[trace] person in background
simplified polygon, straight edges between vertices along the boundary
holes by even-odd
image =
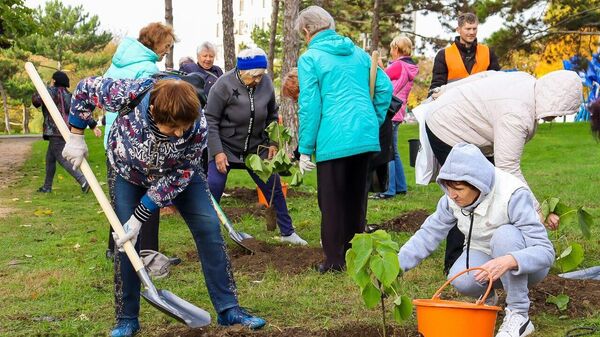
[[[149,216],[165,205],[172,203],[176,206],[189,228],[194,240],[210,298],[218,315],[217,323],[224,326],[239,324],[255,330],[265,326],[265,320],[247,313],[238,303],[236,287],[220,228],[220,222],[212,204],[204,175],[200,171],[200,154],[207,143],[207,125],[196,90],[192,85],[182,80],[169,78],[157,81],[153,79],[125,80],[115,80],[99,77],[90,77],[81,81],[75,91],[69,121],[72,127],[72,133],[62,154],[77,167],[88,153],[87,146],[81,132],[95,107],[104,108],[111,111],[121,111],[136,99],[140,101],[131,112],[124,111],[115,122],[109,139],[108,160],[115,170],[115,211],[125,230],[123,238],[114,234],[117,247],[121,248],[130,239],[139,253],[140,247],[139,233],[144,231]],[[111,337],[131,337],[139,330],[140,290],[140,280],[125,253],[119,250],[114,262],[115,282],[116,325],[111,332]]]
[[[593,102],[589,105],[591,130],[594,135],[597,139],[600,139],[600,97]]]
[[[215,84],[209,94],[205,112],[209,127],[208,145],[209,153],[208,182],[211,192],[217,201],[221,199],[230,169],[243,169],[247,171],[267,200],[271,200],[271,194],[275,183],[273,205],[277,213],[276,220],[280,230],[282,242],[300,245],[308,244],[295,231],[282,190],[280,178],[277,174],[271,175],[267,182],[263,182],[244,162],[246,156],[257,153],[263,158],[272,158],[277,152],[277,147],[270,143],[265,130],[269,124],[278,120],[278,107],[276,103],[274,90],[270,77],[266,75],[267,61],[265,52],[259,48],[240,50],[235,68],[225,73]]]
[[[550,121],[557,117],[572,114],[578,111],[581,102],[582,86],[579,76],[573,71],[559,70],[547,74],[538,79],[525,72],[501,72],[491,71],[483,72],[443,86],[437,99],[427,104],[428,113],[425,119],[425,130],[434,155],[438,162],[443,166],[453,146],[462,142],[476,145],[481,151],[496,167],[514,175],[527,185],[520,166],[525,144],[534,137],[539,119]],[[465,238],[457,226],[448,233],[444,269],[446,273],[461,253]],[[559,225],[559,217],[551,213],[546,224],[549,228],[554,229]],[[540,210],[539,202],[534,198],[536,209]]]
[[[43,118],[43,139],[48,141],[48,145],[45,162],[46,166],[44,185],[36,191],[43,193],[49,193],[52,191],[53,179],[55,175],[57,162],[77,181],[81,188],[82,192],[87,193],[90,188],[84,176],[79,170],[75,170],[62,155],[65,142],[40,95],[37,92],[32,95],[32,104],[37,108],[42,108]],[[53,73],[50,85],[47,89],[65,122],[67,122],[70,108],[72,94],[67,90],[70,85],[68,76],[63,71],[57,71]],[[96,137],[101,137],[102,133],[95,120],[90,119],[88,125],[93,131]]]
[[[223,69],[213,64],[216,56],[216,47],[212,42],[205,41],[197,47],[197,63],[191,63],[187,62],[181,65],[179,70],[187,73],[198,72],[203,75],[206,83],[204,90],[207,95],[218,78],[223,75]]]
[[[318,201],[321,212],[321,238],[325,261],[316,267],[320,273],[345,270],[345,253],[350,247],[350,242],[356,233],[364,232],[367,201],[367,179],[369,160],[373,153],[380,151],[379,128],[383,123],[392,97],[392,84],[382,69],[378,69],[373,100],[369,91],[370,56],[349,39],[336,33],[334,20],[330,14],[319,6],[310,6],[300,12],[296,22],[297,33],[304,39],[309,48],[300,56],[298,63],[299,97],[298,101],[300,170],[305,173],[317,167]],[[316,166],[311,158],[314,154],[316,158]]]
[[[153,22],[142,28],[137,39],[126,37],[120,43],[112,59],[111,65],[103,77],[116,79],[137,79],[150,77],[160,71],[155,63],[162,60],[176,40],[173,28],[158,22]],[[156,211],[147,219],[141,239],[142,249],[158,251],[159,247],[158,237],[160,212]],[[113,123],[117,117],[117,113],[109,110],[106,113],[106,122],[104,144],[108,152],[108,141]],[[113,190],[114,180],[114,173],[110,165],[107,165],[107,176],[111,200],[114,200]],[[113,229],[109,229],[108,247],[105,255],[111,260],[114,256],[114,242],[111,233]]]
[[[461,79],[473,74],[489,70],[500,70],[500,66],[497,58],[494,52],[488,46],[477,43],[477,33],[479,22],[477,16],[472,13],[463,13],[458,16],[458,26],[456,31],[459,35],[455,37],[455,41],[448,47],[439,51],[435,56],[432,75],[432,81],[429,90],[429,96],[436,93],[439,87],[453,81]]]
[[[408,37],[400,35],[394,38],[390,45],[390,54],[392,59],[385,71],[392,82],[393,90],[393,95],[403,102],[402,106],[398,112],[392,117],[393,133],[392,143],[394,151],[394,159],[389,162],[389,181],[387,191],[375,194],[372,199],[385,199],[394,197],[397,194],[406,194],[407,190],[407,184],[403,166],[398,149],[398,132],[399,126],[404,120],[407,105],[408,97],[412,88],[414,80],[419,71],[418,65],[416,65],[411,57],[413,46],[412,42]]]
[[[503,288],[506,293],[506,316],[495,337],[524,337],[534,332],[534,326],[529,317],[530,301],[528,295],[529,288],[543,280],[554,262],[555,253],[544,226],[540,221],[535,208],[533,195],[524,182],[516,176],[494,167],[474,144],[458,143],[451,150],[437,178],[437,182],[445,194],[440,198],[435,212],[427,218],[418,231],[401,247],[398,257],[402,270],[407,271],[415,267],[435,250],[453,227],[457,226],[468,239],[459,257],[451,266],[448,279],[468,268],[479,267],[487,271],[472,271],[458,277],[451,283],[461,295],[479,298],[485,293],[491,276],[494,289]],[[495,293],[485,302],[490,305],[496,305],[497,297]]]

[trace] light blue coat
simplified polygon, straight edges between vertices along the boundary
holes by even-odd
[[[298,73],[300,90],[299,99],[299,153],[309,155],[316,153],[316,162],[341,158],[368,152],[380,152],[379,139],[379,127],[383,122],[390,102],[393,89],[390,80],[383,70],[378,69],[373,100],[369,97],[369,85],[370,56],[353,43],[350,39],[339,35],[334,30],[325,30],[316,34],[309,43],[307,51],[298,59]]]
[[[153,51],[145,46],[137,40],[133,38],[125,37],[119,45],[112,59],[111,65],[104,75],[106,77],[116,79],[136,79],[149,77],[158,72],[159,70],[155,63],[159,60],[159,56]],[[106,123],[104,139],[104,144],[106,149],[108,139],[109,131],[117,116],[116,112],[106,112]]]

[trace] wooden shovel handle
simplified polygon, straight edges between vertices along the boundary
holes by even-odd
[[[376,78],[377,76],[377,72],[379,57],[379,52],[377,51],[373,51],[371,58],[371,60],[369,82],[370,96],[372,100],[374,96]]]
[[[493,283],[492,277],[488,270],[480,267],[472,267],[474,268],[469,268],[462,271],[458,273],[444,283],[436,292],[432,297],[432,299],[439,299],[442,291],[446,287],[453,281],[460,276],[465,273],[476,270],[480,270],[485,272],[489,275],[489,280],[487,289],[483,297],[475,302],[478,305],[484,303],[492,289]]]
[[[103,191],[86,159],[84,159],[80,168],[109,222],[113,230],[121,237],[126,234],[120,222],[109,201]],[[41,97],[53,120],[57,126],[63,138],[68,141],[70,132],[59,111],[49,93],[45,85],[34,66],[31,62],[26,62],[25,68],[37,91]],[[144,266],[136,251],[130,240],[124,244],[124,249],[132,264],[136,272],[144,267]]]

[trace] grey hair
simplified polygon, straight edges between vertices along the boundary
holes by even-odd
[[[327,11],[322,8],[318,6],[310,6],[300,12],[296,21],[295,26],[295,30],[303,37],[305,28],[310,36],[312,36],[318,32],[323,30],[330,29],[335,30],[335,22],[333,18]]]
[[[210,52],[212,52],[213,55],[216,55],[216,46],[212,43],[208,41],[206,41],[202,43],[197,47],[196,53],[199,54],[203,51],[206,50]]]
[[[240,76],[244,76],[247,75],[252,77],[257,76],[263,75],[266,73],[266,69],[260,68],[258,68],[256,69],[240,70]]]
[[[184,56],[179,59],[179,64],[180,66],[187,63],[193,63],[195,62],[192,58],[188,56]]]
[[[245,59],[253,58],[257,56],[267,56],[264,50],[260,48],[256,47],[258,48],[248,48],[240,51],[237,56],[238,58]]]

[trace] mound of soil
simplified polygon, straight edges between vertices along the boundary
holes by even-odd
[[[249,204],[245,207],[224,207],[222,208],[224,212],[227,216],[230,221],[234,223],[240,221],[244,216],[259,217],[265,217],[266,209],[265,207],[255,202],[254,204]]]
[[[278,329],[267,328],[266,330],[253,331],[240,327],[211,327],[196,329],[191,329],[180,326],[168,327],[164,333],[161,332],[158,336],[163,337],[244,337],[248,336],[255,337],[333,337],[378,337],[382,336],[381,326],[358,324],[351,324],[335,329],[312,331],[298,327]],[[394,337],[419,337],[418,332],[413,328],[406,328],[395,326],[387,326],[387,336]]]
[[[534,287],[529,294],[531,302],[530,315],[534,315],[538,313],[543,312],[559,316],[566,315],[571,318],[584,317],[598,312],[600,308],[600,281],[596,280],[577,280],[561,278],[555,275],[548,275],[544,281]],[[546,303],[546,298],[550,295],[559,295],[561,294],[569,295],[570,300],[566,310],[562,312],[558,310],[557,306],[551,303]]]
[[[247,251],[237,245],[230,252],[230,258],[232,262],[234,270],[252,274],[257,274],[264,273],[269,265],[284,274],[298,274],[310,269],[322,260],[322,250],[318,248],[298,246],[271,245],[261,241],[253,239],[247,239],[243,241],[244,245],[254,251],[254,255],[248,255]]]
[[[254,204],[258,203],[258,197],[256,189],[252,189],[243,187],[236,187],[231,189],[229,188],[224,191],[224,193],[230,195],[225,198],[235,198],[235,199],[248,204]],[[307,197],[314,196],[314,194],[309,193],[296,190],[288,187],[287,198],[294,197]]]
[[[425,220],[430,214],[425,210],[420,209],[404,213],[397,217],[379,224],[367,225],[367,231],[371,232],[378,229],[382,229],[387,231],[402,232],[414,233],[418,230]]]

